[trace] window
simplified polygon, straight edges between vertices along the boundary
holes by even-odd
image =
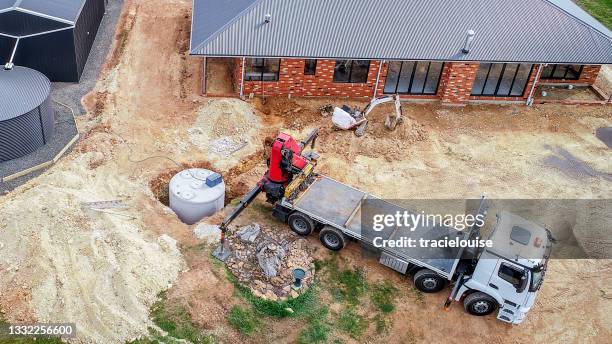
[[[334,71],[333,81],[337,83],[366,83],[370,65],[370,61],[356,60],[337,60],[336,65]]]
[[[245,81],[279,81],[280,59],[248,58],[250,59],[246,59],[245,74]]]
[[[498,274],[499,277],[508,282],[517,288],[521,285],[521,278],[525,272],[502,262],[499,269]]]
[[[315,59],[306,59],[305,62],[304,75],[314,75],[316,74],[316,70],[317,60]]]
[[[518,226],[514,226],[511,231],[510,236],[510,238],[514,241],[515,241],[524,245],[528,245],[530,241],[531,237],[531,233],[527,230],[523,228]]]
[[[384,93],[389,94],[412,94],[433,95],[437,93],[440,78],[443,67],[443,63],[435,62],[394,61],[389,63],[389,68],[385,84]]]
[[[472,95],[477,96],[515,96],[519,97],[523,95],[532,70],[532,65],[524,64],[510,64],[488,63],[481,63],[474,82],[472,91]]]
[[[558,79],[577,80],[579,79],[583,69],[583,65],[552,65],[552,64],[545,67],[542,71],[541,78],[546,79]]]

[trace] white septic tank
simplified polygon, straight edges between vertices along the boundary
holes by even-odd
[[[212,215],[224,207],[225,189],[225,184],[220,174],[206,169],[193,168],[181,172],[175,175],[171,180],[169,186],[169,197],[170,207],[184,223],[193,224],[205,217]]]

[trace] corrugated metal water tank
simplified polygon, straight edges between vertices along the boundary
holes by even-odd
[[[0,162],[15,159],[31,153],[47,143],[53,135],[55,118],[50,97],[51,85],[48,78],[35,70],[23,67],[16,66],[9,70],[0,67]]]

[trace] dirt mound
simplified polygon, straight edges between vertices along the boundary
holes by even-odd
[[[229,156],[248,145],[252,140],[249,139],[258,137],[258,130],[261,126],[259,118],[249,104],[239,99],[212,99],[205,105],[199,109],[195,125],[188,130],[191,142],[198,147],[208,150],[215,154],[222,156]]]
[[[293,233],[285,230],[276,230],[262,227],[257,224],[251,224],[235,231],[227,237],[233,255],[225,262],[229,269],[239,282],[251,289],[255,296],[274,301],[296,297],[311,285],[314,275],[314,263],[305,240]],[[302,268],[307,272],[303,282],[303,287],[298,291],[292,289],[293,278],[292,271],[296,268]]]
[[[159,292],[166,289],[177,276],[184,262],[174,240],[168,236],[152,237],[141,230],[144,226],[129,195],[139,194],[140,185],[119,178],[111,172],[119,168],[114,164],[107,164],[94,171],[88,169],[91,160],[96,158],[96,151],[73,156],[53,170],[0,200],[0,213],[12,215],[0,219],[0,290],[0,307],[5,311],[9,321],[29,321],[52,322],[78,321],[79,340],[96,343],[123,342],[147,333],[152,324],[148,317],[148,310]],[[105,201],[119,199],[129,207],[125,210],[111,209],[95,211],[83,205],[84,202]],[[96,174],[107,176],[96,179]]]

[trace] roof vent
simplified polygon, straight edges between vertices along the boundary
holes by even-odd
[[[270,23],[271,19],[271,15],[272,14],[268,13],[266,14],[265,15],[265,21],[266,25],[268,23]]]
[[[463,47],[462,50],[463,53],[466,54],[470,52],[470,48],[472,43],[474,39],[475,33],[473,30],[468,30],[467,33],[466,39]]]

